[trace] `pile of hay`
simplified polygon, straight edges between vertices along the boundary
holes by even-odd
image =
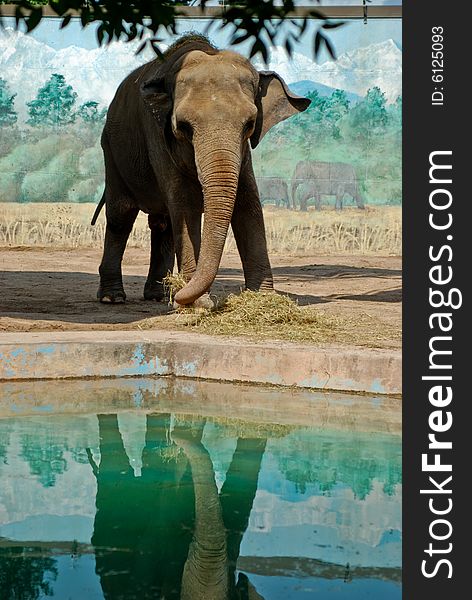
[[[267,293],[246,290],[237,295],[231,294],[212,311],[207,311],[187,319],[186,323],[204,333],[211,334],[234,336],[244,335],[249,337],[280,339],[291,341],[325,341],[329,339],[334,339],[336,320],[323,314],[312,308],[302,308],[287,296],[273,292]]]
[[[173,304],[175,294],[186,285],[187,282],[184,277],[182,273],[170,273],[169,271],[162,281],[166,295],[169,299],[169,304]]]
[[[242,336],[257,340],[266,339],[305,343],[338,343],[371,347],[384,347],[384,340],[401,339],[401,333],[394,327],[364,313],[341,317],[329,315],[313,306],[301,307],[287,295],[270,292],[255,292],[247,290],[236,295],[232,294],[224,298],[211,296],[216,306],[213,310],[192,307],[192,305],[180,307],[166,318],[151,318],[140,322],[139,329],[159,327],[184,328],[191,328],[195,331],[211,335]],[[187,284],[182,274],[170,274],[163,280],[172,305],[175,294]]]

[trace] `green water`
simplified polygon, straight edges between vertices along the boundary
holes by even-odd
[[[363,432],[312,423],[305,426],[225,418],[145,411],[141,408],[118,409],[116,413],[63,415],[49,407],[34,415],[0,418],[0,599],[116,600],[121,599],[309,599],[401,599],[401,457],[400,436],[388,433]],[[280,392],[280,402],[289,401],[288,393]]]

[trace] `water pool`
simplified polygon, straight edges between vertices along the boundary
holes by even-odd
[[[382,600],[401,599],[401,448],[399,399],[317,393],[166,379],[162,380],[122,380],[7,383],[0,385],[0,598],[80,600],[119,599],[261,599]]]

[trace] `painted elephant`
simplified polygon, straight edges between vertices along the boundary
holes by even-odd
[[[363,209],[364,205],[360,192],[358,179],[354,167],[350,164],[339,162],[327,162],[309,160],[298,163],[293,174],[291,189],[294,209],[298,200],[301,210],[306,212],[308,205],[308,200],[314,197],[316,209],[320,211],[322,196],[331,195],[335,196],[335,208],[338,210],[342,209],[345,195],[349,194],[354,200],[358,208]]]
[[[257,487],[259,471],[266,444],[266,439],[239,439],[220,494],[216,486],[212,461],[201,441],[205,420],[193,423],[191,428],[177,423],[170,434],[171,415],[147,415],[146,439],[142,457],[141,477],[136,477],[130,465],[120,433],[116,414],[98,416],[101,460],[97,466],[89,451],[89,460],[97,480],[96,511],[92,541],[95,551],[96,570],[106,600],[122,598],[193,600],[263,600],[245,574],[235,572],[242,539],[246,530]],[[165,451],[176,447],[184,451],[170,458]],[[169,434],[174,444],[169,447]]]
[[[259,177],[257,180],[257,185],[259,192],[260,200],[262,205],[269,202],[274,202],[277,207],[283,207],[290,208],[289,188],[286,180],[278,177]]]
[[[148,214],[151,233],[150,268],[144,291],[145,298],[160,300],[164,294],[162,279],[173,266],[176,254],[178,267],[188,284],[174,296],[179,305],[193,303],[209,290],[218,270],[228,229],[231,224],[242,261],[246,287],[253,290],[273,288],[272,275],[267,250],[262,211],[252,166],[249,144],[254,148],[273,125],[306,109],[311,100],[294,95],[275,72],[256,71],[249,61],[236,53],[216,49],[201,35],[188,35],[179,40],[165,52],[164,60],[157,59],[140,67],[128,76],[119,87],[109,109],[101,141],[105,160],[105,191],[92,223],[101,205],[106,204],[107,222],[103,256],[99,269],[100,276],[99,299],[103,302],[123,302],[125,298],[121,273],[121,261],[129,234],[139,210]],[[205,216],[202,231],[201,224],[202,212]]]

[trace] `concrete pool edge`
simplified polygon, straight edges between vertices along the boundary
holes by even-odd
[[[0,333],[0,380],[81,378],[88,377],[164,376],[168,375],[224,381],[278,385],[312,389],[324,389],[382,394],[401,394],[401,352],[397,350],[385,350],[328,345],[319,347],[275,341],[261,343],[240,339],[216,337],[194,333],[162,331],[92,331]]]

